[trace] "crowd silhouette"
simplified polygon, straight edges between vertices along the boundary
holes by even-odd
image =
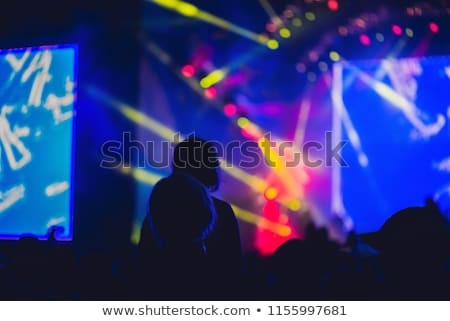
[[[262,257],[255,253],[243,254],[236,217],[228,203],[210,195],[219,188],[219,160],[210,143],[196,137],[191,137],[175,146],[172,173],[155,185],[149,198],[146,218],[142,226],[141,239],[136,252],[124,257],[105,252],[94,252],[79,256],[75,255],[68,244],[57,243],[54,229],[46,242],[27,235],[0,252],[0,299],[48,299],[52,300],[103,299],[295,299],[299,300],[360,299],[450,299],[450,237],[447,217],[431,199],[422,207],[410,207],[393,214],[377,233],[363,237],[350,232],[345,243],[333,241],[325,228],[319,228],[310,223],[301,239],[291,239],[280,246],[271,256]]]

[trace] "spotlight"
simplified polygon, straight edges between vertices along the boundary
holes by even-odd
[[[384,35],[381,33],[376,33],[376,38],[379,42],[383,42],[384,40]]]
[[[400,36],[402,35],[402,31],[403,32],[401,27],[397,25],[393,25],[392,27],[392,31],[395,35]]]
[[[212,99],[216,98],[217,94],[217,90],[213,87],[209,87],[204,90],[204,94],[207,99]]]
[[[184,76],[188,78],[193,77],[195,73],[195,68],[191,65],[186,65],[181,68],[181,72],[183,75]]]
[[[285,28],[281,28],[279,32],[281,37],[285,38],[289,38],[291,35],[291,33],[289,29]]]
[[[332,11],[337,11],[339,8],[339,3],[335,0],[329,0],[328,3],[328,8]]]
[[[405,33],[408,37],[412,38],[414,35],[414,33],[412,29],[408,28],[405,29]]]
[[[274,50],[278,49],[279,45],[278,41],[274,39],[271,39],[267,41],[267,47],[273,50]]]
[[[438,33],[439,29],[439,26],[434,22],[430,22],[429,27],[430,30],[434,33]]]
[[[302,20],[299,18],[294,18],[292,21],[292,25],[296,27],[301,27],[302,25]]]
[[[363,45],[368,46],[371,44],[370,37],[365,34],[361,34],[360,37],[360,41]]]
[[[237,107],[233,103],[229,103],[224,106],[224,113],[226,116],[231,117],[235,115],[237,111]]]
[[[279,194],[279,190],[274,187],[269,187],[265,190],[264,195],[264,197],[269,201],[275,200]]]
[[[339,61],[340,59],[340,55],[335,51],[331,51],[329,54],[330,59],[335,62]]]
[[[238,126],[241,128],[245,127],[249,122],[248,118],[244,117],[239,117],[237,121]]]
[[[316,18],[315,14],[312,12],[306,12],[305,14],[305,18],[310,21],[314,21]]]

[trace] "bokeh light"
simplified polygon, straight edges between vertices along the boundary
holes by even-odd
[[[340,59],[340,55],[335,51],[331,51],[329,54],[330,59],[335,62],[338,62]]]
[[[267,41],[267,47],[273,50],[274,50],[278,49],[279,45],[278,41],[274,39],[271,39]]]
[[[361,34],[359,38],[361,43],[362,44],[366,46],[369,46],[371,43],[371,41],[368,35],[364,34]]]
[[[289,29],[285,28],[281,28],[279,32],[281,37],[285,38],[289,38],[291,35],[291,33]]]
[[[237,107],[236,105],[232,103],[229,103],[225,105],[223,111],[224,109],[224,114],[229,117],[231,117],[235,115],[237,111]]]
[[[181,68],[181,72],[183,75],[184,76],[188,78],[193,77],[195,74],[195,68],[191,65],[186,65]]]
[[[402,28],[398,25],[393,25],[392,27],[392,31],[395,35],[400,36],[401,36],[403,32]]]
[[[430,22],[429,27],[430,30],[434,33],[438,33],[439,31],[439,26],[434,22]]]
[[[278,197],[279,193],[278,189],[274,187],[269,187],[265,190],[264,194],[264,198],[265,196],[266,200],[270,200],[268,201],[274,200]]]
[[[339,8],[339,4],[337,0],[329,0],[328,3],[328,8],[333,11],[337,11]]]

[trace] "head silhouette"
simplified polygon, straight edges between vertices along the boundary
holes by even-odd
[[[192,136],[176,145],[174,152],[172,165],[173,173],[186,173],[193,176],[201,182],[211,191],[217,190],[219,186],[219,174],[218,170],[220,165],[217,152],[214,145],[212,143],[198,137]]]
[[[202,244],[212,230],[216,218],[216,214],[210,197],[204,185],[190,175],[182,174],[172,174],[172,175],[159,181],[154,187],[149,200],[149,217],[150,225],[161,248],[169,248],[173,249],[182,248],[191,248]]]

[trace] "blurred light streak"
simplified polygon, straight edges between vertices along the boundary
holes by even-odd
[[[333,117],[337,115],[347,131],[348,137],[352,146],[355,150],[358,156],[358,159],[362,167],[367,167],[368,163],[367,157],[362,148],[359,136],[355,128],[354,127],[344,103],[343,98],[343,82],[344,84],[343,75],[343,70],[344,64],[342,63],[340,64],[335,64],[333,72],[334,75],[333,80],[332,93],[332,98],[334,110]],[[334,142],[340,141],[343,137],[332,137],[338,139]]]
[[[258,226],[259,228],[271,231],[281,236],[285,237],[291,235],[292,231],[290,227],[286,225],[271,221],[259,215],[257,215],[249,211],[243,209],[235,205],[231,205],[235,213],[236,217],[245,222],[253,224]]]
[[[264,196],[266,199],[267,200],[271,201],[276,199],[279,194],[279,192],[277,188],[270,186],[272,187],[268,187],[264,192]]]
[[[439,114],[436,122],[431,124],[425,124],[419,117],[419,112],[415,104],[411,102],[400,94],[395,91],[394,89],[372,77],[366,73],[360,70],[356,67],[348,64],[349,67],[357,70],[359,78],[381,96],[394,106],[401,110],[406,118],[421,134],[425,138],[435,135],[445,125],[445,119],[443,115]]]
[[[132,167],[128,167],[122,166],[118,169],[122,174],[127,175],[132,177],[137,181],[153,186],[154,185],[160,180],[164,177],[164,176],[156,174],[146,170],[140,168]]]
[[[286,163],[279,155],[271,146],[272,142],[268,140],[266,136],[262,136],[258,141],[258,145],[263,155],[266,159],[267,163],[275,174],[279,177],[283,184],[286,188],[289,196],[296,199],[302,196],[301,185],[295,179],[290,170],[286,167]]]
[[[263,8],[277,28],[284,25],[282,20],[277,14],[272,6],[268,0],[259,0],[260,3]]]
[[[178,133],[143,113],[128,105],[123,103],[118,100],[111,97],[97,88],[90,86],[92,87],[88,87],[88,92],[99,100],[111,106],[121,112],[125,117],[134,122],[155,133],[166,140],[171,141],[177,136],[181,139],[184,139]],[[249,174],[241,169],[232,164],[222,160],[222,168],[226,173],[252,188],[255,192],[263,192],[267,187],[267,183],[262,179],[254,175]],[[131,172],[138,175],[143,173],[139,172]]]
[[[200,86],[203,88],[208,88],[223,80],[226,76],[228,73],[228,69],[226,68],[221,68],[223,69],[219,69],[215,70],[200,80]]]
[[[243,209],[233,204],[231,204],[237,218],[245,222],[256,225],[261,228],[269,230],[282,236],[286,236],[290,235],[291,231],[291,227],[268,220],[259,215],[253,213],[249,211]],[[153,186],[161,179],[165,176],[156,174],[146,170],[138,168],[132,167],[121,167],[119,170],[122,174],[130,176],[134,178],[135,180],[148,185]],[[140,232],[138,223],[133,227],[132,240],[137,241],[140,236],[135,234]]]
[[[303,145],[306,128],[309,117],[309,113],[311,106],[309,99],[304,99],[301,104],[297,122],[297,125],[295,130],[294,141],[294,146],[298,147]]]
[[[223,19],[200,9],[190,3],[179,0],[145,0],[148,2],[153,3],[160,6],[178,13],[185,16],[194,18],[201,21],[209,23],[216,26],[227,30],[266,46],[268,45],[268,38],[248,30]]]

